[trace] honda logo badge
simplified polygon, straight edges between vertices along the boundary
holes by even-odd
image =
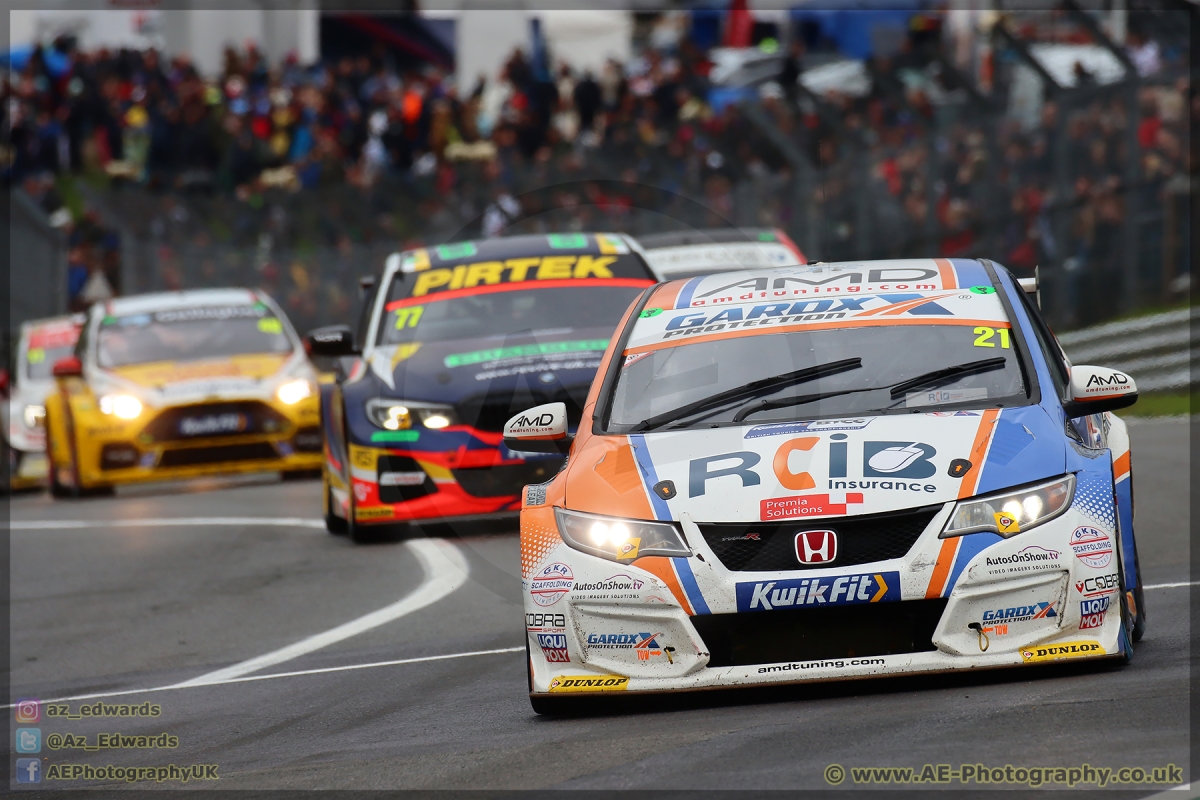
[[[824,564],[834,561],[837,555],[837,534],[831,530],[809,530],[797,533],[795,541],[796,557],[801,564]]]

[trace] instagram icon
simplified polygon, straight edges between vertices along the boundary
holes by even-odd
[[[17,701],[15,708],[16,723],[37,723],[40,719],[40,702],[36,699],[23,699]]]

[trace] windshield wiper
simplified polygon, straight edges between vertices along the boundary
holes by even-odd
[[[935,386],[949,379],[982,372],[991,371],[1005,366],[1007,360],[1003,357],[994,357],[947,367],[920,375],[908,380],[890,386],[890,397],[895,399],[903,395],[910,389],[921,387]]]
[[[860,368],[862,364],[861,358],[855,357],[802,369],[769,378],[762,379],[709,396],[669,411],[648,418],[632,426],[629,432],[641,432],[653,429],[669,422],[678,421],[703,411],[766,394],[794,385],[822,377]]]
[[[801,405],[833,397],[857,393],[889,389],[892,400],[905,394],[907,390],[921,386],[933,386],[965,375],[994,370],[1005,366],[1007,360],[1002,357],[995,357],[939,369],[889,386],[857,388],[771,400],[765,400],[758,404],[741,409],[733,418],[733,423],[739,423],[752,414],[767,410]]]

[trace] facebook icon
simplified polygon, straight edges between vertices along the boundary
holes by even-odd
[[[18,783],[39,783],[41,779],[41,768],[40,759],[34,758],[20,758],[16,760],[16,777]]]

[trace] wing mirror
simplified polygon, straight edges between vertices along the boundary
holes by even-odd
[[[68,356],[57,361],[53,366],[52,373],[55,378],[63,378],[82,377],[83,373],[82,364],[79,358],[72,356]]]
[[[1070,389],[1071,399],[1063,405],[1068,417],[1073,418],[1121,409],[1132,405],[1137,401],[1138,391],[1134,379],[1125,373],[1109,368],[1084,365],[1077,365],[1071,367],[1070,378]]]
[[[358,355],[360,351],[354,346],[354,334],[348,325],[335,325],[315,329],[309,332],[305,338],[306,349],[310,356],[326,356],[337,357]]]
[[[505,425],[503,432],[503,442],[509,449],[517,451],[556,454],[566,454],[574,438],[567,432],[567,416],[565,403],[557,402],[542,405],[529,409],[511,418]]]

